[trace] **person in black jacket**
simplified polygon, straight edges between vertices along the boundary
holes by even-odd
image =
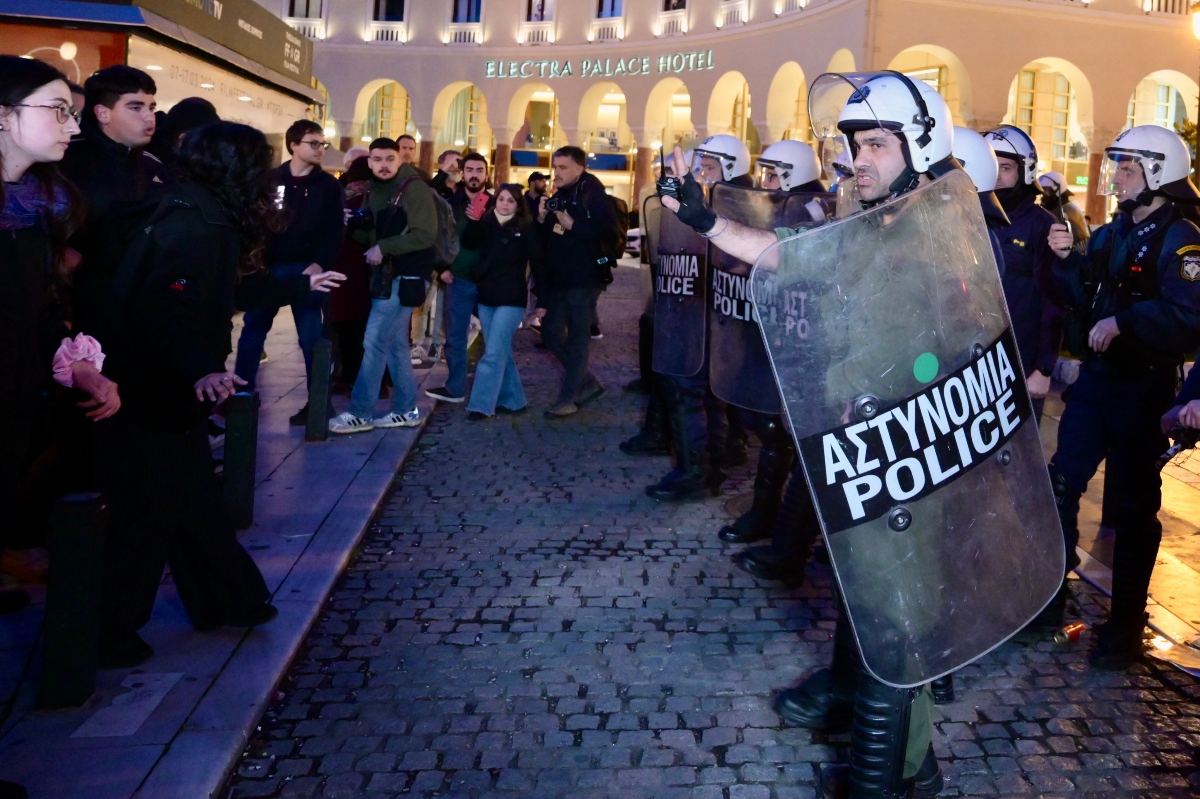
[[[469,420],[482,420],[498,413],[518,413],[526,407],[527,402],[513,356],[512,340],[523,318],[528,296],[528,275],[531,263],[540,270],[543,246],[522,197],[521,187],[516,184],[502,184],[495,195],[493,211],[487,212],[487,197],[481,192],[467,210],[468,223],[463,238],[463,246],[481,251],[479,261],[471,269],[470,279],[478,286],[478,311],[483,330],[485,352],[478,364],[467,408]]]
[[[114,65],[96,72],[85,82],[86,104],[81,125],[83,134],[72,142],[62,163],[62,173],[78,187],[86,202],[87,214],[83,225],[69,243],[82,257],[73,279],[74,288],[72,301],[77,329],[97,337],[103,345],[106,333],[98,327],[108,315],[108,287],[124,253],[125,245],[138,220],[144,219],[148,208],[153,209],[172,178],[170,169],[145,149],[155,132],[155,83],[146,72],[124,65]]]
[[[334,269],[343,240],[344,191],[338,180],[320,167],[328,145],[322,127],[314,121],[305,119],[293,123],[285,133],[285,141],[291,156],[290,160],[272,171],[269,177],[274,187],[276,208],[285,214],[286,228],[268,239],[263,260],[271,274],[284,280]],[[279,308],[245,312],[234,371],[247,383],[247,390],[253,391],[265,340]],[[320,293],[313,293],[291,304],[291,309],[305,363],[307,379],[311,382],[313,350],[317,341],[323,338],[322,301]],[[303,426],[307,421],[308,403],[289,419],[293,426]]]
[[[258,625],[277,615],[256,563],[237,540],[214,473],[206,425],[213,404],[230,396],[244,380],[226,372],[235,307],[256,308],[284,305],[312,290],[326,291],[343,277],[328,271],[283,283],[260,267],[274,187],[269,178],[273,153],[262,133],[247,126],[221,121],[187,134],[178,149],[181,179],[139,229],[142,257],[126,259],[113,282],[121,303],[109,329],[116,331],[109,355],[113,376],[121,383],[125,406],[106,431],[99,448],[104,491],[111,500],[101,618],[100,664],[111,669],[143,663],[154,651],[136,632],[149,620],[165,562],[169,561],[177,590],[196,629]]]
[[[611,257],[620,233],[614,206],[599,179],[586,171],[586,153],[578,147],[566,146],[557,150],[552,157],[556,203],[561,203],[561,209],[548,210],[548,198],[542,197],[537,216],[545,242],[546,266],[535,278],[540,297],[544,294],[547,310],[542,326],[545,343],[565,370],[557,400],[546,413],[547,418],[562,418],[576,413],[580,406],[601,395],[606,390],[589,368],[591,332],[600,290],[612,280],[611,269],[615,265]]]

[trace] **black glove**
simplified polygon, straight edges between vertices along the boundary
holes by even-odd
[[[660,196],[671,196],[678,200],[680,207],[676,213],[679,219],[699,233],[704,234],[712,230],[716,223],[717,215],[707,206],[703,190],[692,174],[688,173],[682,179],[662,177],[657,184]]]

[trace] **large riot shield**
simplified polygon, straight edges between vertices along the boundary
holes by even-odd
[[[664,208],[659,215],[659,227],[654,279],[655,297],[655,325],[653,355],[654,372],[675,376],[692,376],[699,372],[704,363],[706,342],[707,241],[679,219],[675,213]]]
[[[645,255],[645,263],[640,288],[646,311],[653,314],[655,305],[654,277],[657,270],[658,252],[657,248],[660,220],[663,210],[661,200],[657,194],[651,194],[644,202],[641,210],[640,225],[643,235],[641,244]]]
[[[981,209],[971,181],[962,170],[887,203],[777,242],[760,257],[750,279],[755,304],[783,308],[780,317],[759,312],[760,324],[820,519],[845,605],[868,671],[883,682],[904,688],[926,683],[979,658],[1025,626],[1054,595],[1064,574],[1063,540],[1035,421]]]
[[[711,390],[718,398],[741,408],[768,414],[780,414],[782,408],[760,329],[754,318],[749,288],[749,277],[752,266],[714,247],[711,257],[709,349],[709,370]],[[712,187],[710,197],[713,211],[757,230],[820,224],[833,216],[833,195],[774,191],[720,183]],[[764,309],[767,314],[777,314],[779,309],[773,307]]]

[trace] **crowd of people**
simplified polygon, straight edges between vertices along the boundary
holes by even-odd
[[[322,168],[329,144],[321,125],[303,118],[286,129],[282,154],[254,127],[221,120],[211,102],[190,97],[159,113],[153,77],[124,64],[98,70],[80,88],[39,59],[0,55],[0,162],[4,175],[0,220],[0,375],[0,501],[14,512],[0,515],[0,548],[45,546],[52,504],[67,492],[98,491],[109,506],[97,659],[101,668],[128,668],[146,661],[154,651],[138,633],[150,616],[166,564],[196,630],[264,624],[276,615],[260,571],[237,539],[214,468],[210,437],[221,435],[222,402],[238,391],[254,391],[268,333],[281,307],[289,306],[311,386],[317,342],[329,339],[334,355],[333,391],[350,393],[349,409],[297,407],[292,425],[323,413],[335,435],[419,424],[413,364],[441,356],[448,362],[447,383],[426,393],[441,402],[466,404],[467,421],[525,412],[527,402],[511,347],[516,329],[532,321],[563,368],[562,389],[547,416],[565,418],[605,391],[588,366],[598,293],[610,280],[623,236],[613,201],[586,168],[584,151],[567,146],[552,155],[557,204],[549,203],[544,178],[492,188],[489,161],[479,153],[445,152],[433,178],[418,168],[414,137],[380,138],[349,156],[340,179]],[[468,394],[468,340],[474,324],[481,327],[485,347]],[[31,601],[25,590],[0,590],[0,612],[17,612]],[[236,312],[244,312],[234,369],[227,369]],[[377,414],[376,405],[390,390],[390,408]]]

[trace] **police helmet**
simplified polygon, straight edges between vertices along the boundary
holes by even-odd
[[[865,78],[846,100],[838,116],[837,128],[847,138],[847,145],[853,154],[857,152],[852,138],[855,131],[883,128],[897,134],[903,141],[906,161],[910,170],[918,174],[933,172],[935,176],[945,171],[945,163],[952,155],[952,119],[947,105],[939,93],[925,82],[915,80],[891,70],[846,77]]]
[[[705,139],[694,150],[695,156],[713,158],[721,165],[723,181],[729,181],[749,173],[751,168],[750,152],[741,140],[731,134],[718,134]],[[693,171],[699,163],[698,157],[693,164]]]
[[[995,191],[998,175],[998,162],[996,154],[984,136],[970,129],[956,126],[954,130],[953,145],[953,154],[975,184],[978,192]]]
[[[787,191],[819,179],[822,172],[821,162],[813,148],[803,142],[792,140],[783,140],[767,147],[761,154],[757,161],[760,174],[759,184],[762,185],[762,174],[768,169],[772,169],[778,178],[782,190]]]
[[[1023,167],[1021,177],[1023,183],[1038,190],[1037,173],[1038,153],[1032,139],[1020,128],[1006,124],[989,131],[985,135],[997,156],[1009,158],[1018,162]]]
[[[1054,171],[1049,171],[1038,176],[1038,181],[1043,189],[1053,189],[1060,197],[1065,198],[1070,197],[1072,194],[1064,176],[1060,172]]]
[[[1147,193],[1182,200],[1200,200],[1200,194],[1188,179],[1191,169],[1191,156],[1187,145],[1179,135],[1168,129],[1154,125],[1135,126],[1120,134],[1110,147],[1106,148],[1098,189],[1100,195],[1122,195],[1117,178],[1122,164],[1137,162],[1143,170]]]

